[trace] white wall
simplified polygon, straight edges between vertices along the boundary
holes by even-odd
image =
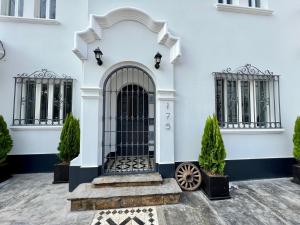
[[[143,10],[155,19],[167,21],[170,30],[177,36],[181,38],[182,50],[182,57],[174,69],[175,75],[176,98],[175,107],[175,137],[175,161],[197,160],[201,145],[201,138],[205,120],[208,115],[214,113],[214,83],[211,72],[220,71],[228,67],[235,68],[250,63],[262,69],[269,69],[281,75],[281,105],[282,123],[285,130],[282,134],[237,135],[229,134],[223,135],[228,154],[228,159],[263,158],[276,157],[292,157],[292,133],[294,120],[300,111],[300,106],[297,100],[300,68],[299,67],[300,30],[298,28],[300,1],[290,0],[284,3],[279,0],[271,0],[268,7],[276,12],[271,16],[261,16],[217,11],[214,5],[216,1],[210,0],[201,1],[193,0],[188,2],[171,0],[159,1],[121,1],[113,0],[108,4],[103,1],[90,1],[89,12],[95,14],[103,15],[115,8],[128,7],[135,7]]]
[[[81,81],[82,68],[80,60],[72,53],[74,32],[85,27],[88,22],[87,6],[87,2],[83,0],[77,2],[75,6],[71,0],[65,0],[63,1],[57,1],[57,20],[61,23],[57,25],[50,25],[38,23],[34,24],[28,23],[4,22],[0,22],[0,39],[4,44],[6,51],[6,57],[0,61],[0,114],[3,115],[9,126],[12,124],[13,108],[13,95],[14,81],[12,77],[20,73],[31,73],[44,68],[60,74],[66,74],[71,76],[76,79],[74,83],[73,111],[75,115],[79,117],[80,107],[80,95],[79,88]],[[21,131],[13,130],[11,132],[14,142],[14,146],[10,154],[30,154],[57,153],[60,130],[31,130]]]
[[[138,1],[130,0],[90,0],[88,6],[84,0],[77,1],[76,5],[70,0],[57,0],[57,20],[62,24],[54,25],[20,24],[4,22],[0,22],[0,38],[6,46],[7,54],[5,61],[0,61],[0,112],[10,124],[12,119],[13,85],[12,76],[20,72],[32,72],[37,69],[47,68],[59,73],[66,73],[76,76],[79,81],[82,71],[80,61],[71,53],[74,32],[87,27],[87,13],[103,15],[116,8],[125,7],[135,7],[144,11],[154,19],[166,21],[172,33],[181,38],[182,50],[182,56],[179,61],[174,67],[176,96],[175,109],[175,161],[197,160],[201,145],[201,138],[205,120],[208,115],[214,113],[214,81],[211,73],[230,67],[235,68],[250,63],[262,69],[269,69],[281,75],[281,110],[282,122],[285,132],[278,134],[227,134],[223,136],[228,153],[228,159],[262,158],[277,157],[292,157],[292,141],[293,123],[300,110],[298,86],[300,82],[300,68],[299,64],[300,56],[300,31],[299,27],[300,15],[300,2],[296,0],[275,0],[269,1],[269,8],[274,9],[274,16],[263,16],[217,11],[214,5],[216,1],[212,0],[194,0],[186,1],[176,0],[152,1],[142,0]],[[155,34],[151,35],[142,25],[133,25],[129,22],[117,24],[103,33],[103,39],[89,47],[89,57],[93,57],[92,50],[99,45],[104,54],[104,65],[100,69],[92,59],[84,65],[86,84],[93,86],[98,86],[102,75],[112,64],[126,60],[138,61],[150,67],[153,63],[153,56],[159,50],[163,55],[161,70],[155,71],[156,79],[164,79],[168,52],[163,46],[157,47]],[[44,151],[28,145],[21,150],[15,148],[21,145],[27,137],[34,143],[40,142],[33,135],[22,133],[22,137],[14,132],[13,137],[17,144],[12,153],[24,154]],[[79,94],[78,86],[75,90],[74,107],[75,114],[79,115]],[[57,138],[51,136],[47,144],[56,152]],[[125,45],[130,38],[135,40],[136,46]],[[47,132],[39,132],[40,136],[47,135]],[[145,46],[144,42],[153,43]],[[117,51],[119,55],[111,55]]]

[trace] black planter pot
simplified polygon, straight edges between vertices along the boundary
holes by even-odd
[[[64,183],[68,183],[69,181],[69,164],[64,163],[54,164],[54,179],[53,184]]]
[[[292,182],[296,183],[300,185],[300,164],[295,164],[297,165],[293,165],[293,177]]]
[[[2,163],[4,164],[0,164],[0,183],[5,181],[9,179],[12,175],[11,176],[11,171],[9,165],[6,163]]]
[[[230,197],[229,188],[229,177],[227,176],[214,175],[210,175],[205,171],[201,168],[200,169],[202,177],[202,182],[201,186],[206,196],[211,200],[219,200],[232,198]]]

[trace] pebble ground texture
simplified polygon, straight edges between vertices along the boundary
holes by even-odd
[[[233,183],[239,187],[231,191],[232,199],[220,201],[208,201],[201,191],[191,192],[183,192],[181,199],[180,204],[155,207],[159,224],[164,225],[202,224],[206,225],[231,224],[253,225],[268,224],[300,224],[300,186],[291,182],[289,178],[276,179],[237,182]],[[53,174],[25,174],[21,175],[16,175],[7,181],[0,184],[0,225],[7,225],[90,225],[99,211],[70,212],[70,203],[66,200],[69,194],[68,189],[68,184],[52,184]]]

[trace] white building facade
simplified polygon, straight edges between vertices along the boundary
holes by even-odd
[[[44,172],[52,170],[53,164],[57,162],[57,148],[63,120],[69,111],[80,119],[81,131],[80,155],[70,163],[70,191],[83,182],[88,182],[97,176],[130,172],[142,173],[156,170],[166,177],[172,177],[179,162],[196,162],[201,149],[201,140],[206,118],[215,113],[219,120],[227,153],[226,173],[234,180],[289,176],[292,163],[292,139],[294,122],[300,110],[298,100],[299,66],[300,32],[298,28],[300,2],[293,0],[286,2],[275,0],[248,0],[162,1],[112,1],[80,0],[75,2],[68,0],[0,0],[0,39],[3,44],[0,63],[0,112],[8,123],[15,144],[8,159],[18,167],[17,172]],[[99,47],[103,55],[99,64],[95,58],[95,50]],[[162,57],[159,66],[155,66],[155,57],[158,52]]]

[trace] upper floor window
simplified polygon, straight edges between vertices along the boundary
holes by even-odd
[[[56,17],[56,0],[33,0],[29,1],[21,0],[0,0],[0,15],[16,17],[24,17],[22,16],[29,18],[31,17],[49,19],[55,19]]]
[[[279,91],[279,75],[274,75],[269,71],[263,72],[247,63],[244,67],[239,68],[232,72],[230,68],[222,72],[218,72],[214,73],[215,79],[215,91],[216,97],[215,101],[216,107],[216,114],[221,127],[226,128],[281,128],[280,100]]]
[[[260,8],[267,8],[267,2],[269,0],[218,0],[217,2],[220,4],[229,4],[239,6],[249,7]]]
[[[64,75],[62,76],[58,76],[50,71],[42,69],[44,70],[34,72],[33,74],[21,74],[15,77],[14,99],[13,118],[13,125],[61,125],[66,117],[66,115],[72,111],[72,90],[73,82],[72,78]]]
[[[41,18],[45,18],[54,19],[56,18],[56,0],[37,0],[37,17]]]
[[[23,16],[24,4],[24,0],[0,0],[1,15],[12,16],[24,17]]]
[[[232,4],[232,0],[218,0],[218,3],[231,4]]]
[[[260,8],[261,6],[261,0],[248,0],[248,6],[251,7],[255,7]]]

